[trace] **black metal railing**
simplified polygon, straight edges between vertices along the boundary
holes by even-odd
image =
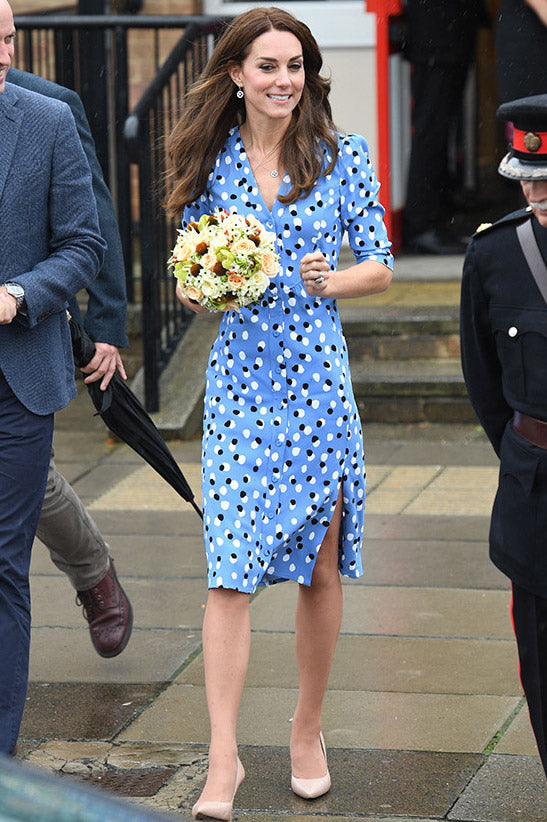
[[[139,210],[144,372],[144,394],[146,407],[150,412],[159,410],[159,377],[194,314],[184,309],[175,297],[175,281],[167,266],[167,260],[176,238],[176,223],[166,217],[162,204],[164,194],[163,185],[168,164],[167,138],[180,115],[184,93],[202,70],[214,45],[215,40],[225,24],[224,19],[203,17],[191,23],[127,119],[125,126],[125,140],[130,160],[138,165],[138,198]]]
[[[132,302],[138,299],[137,266],[133,265],[135,247],[134,224],[134,197],[129,160],[124,146],[124,125],[132,103],[140,95],[133,67],[140,62],[141,88],[145,88],[155,75],[181,35],[191,27],[200,26],[207,18],[191,15],[148,16],[134,15],[80,15],[66,14],[15,16],[18,38],[14,66],[35,73],[78,92],[84,104],[105,178],[112,194],[117,213],[125,261],[128,299]]]

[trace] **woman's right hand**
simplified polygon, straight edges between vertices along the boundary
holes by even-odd
[[[188,309],[192,311],[197,314],[202,313],[210,313],[200,303],[187,297],[182,294],[182,290],[179,281],[176,287],[176,295],[178,300]]]

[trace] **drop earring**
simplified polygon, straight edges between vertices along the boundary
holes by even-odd
[[[239,87],[236,93],[236,95],[238,99],[242,99],[244,96],[244,92],[243,87]]]

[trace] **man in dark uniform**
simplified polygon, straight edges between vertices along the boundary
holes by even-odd
[[[406,200],[403,218],[403,247],[406,252],[424,254],[446,254],[463,253],[465,249],[450,229],[449,221],[453,215],[449,200],[449,139],[455,117],[461,106],[468,70],[474,59],[477,28],[489,24],[488,16],[484,0],[406,0],[405,7],[407,26],[405,56],[412,64],[411,89],[413,101],[412,118],[412,140],[408,174]]]
[[[547,93],[503,104],[497,111],[500,118],[514,123],[513,145],[498,167],[502,175],[519,182],[529,205],[474,233],[466,255],[462,283],[461,314],[462,365],[470,399],[482,425],[500,459],[499,485],[493,508],[490,531],[490,556],[495,565],[511,579],[513,591],[512,613],[519,654],[521,678],[542,763],[547,776],[547,268]]]

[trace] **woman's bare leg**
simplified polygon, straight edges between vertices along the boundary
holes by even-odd
[[[322,707],[342,619],[342,592],[338,567],[338,545],[342,511],[342,490],[340,490],[334,513],[318,554],[310,586],[300,585],[296,614],[296,652],[299,680],[299,696],[292,723],[291,742],[291,758],[293,774],[298,778],[311,779],[325,775],[325,763],[319,740]]]
[[[249,660],[250,644],[250,632],[249,595],[238,591],[218,588],[209,590],[203,628],[203,647],[206,693],[211,729],[208,777],[199,801],[231,801],[236,779],[237,753],[236,731],[238,712]]]

